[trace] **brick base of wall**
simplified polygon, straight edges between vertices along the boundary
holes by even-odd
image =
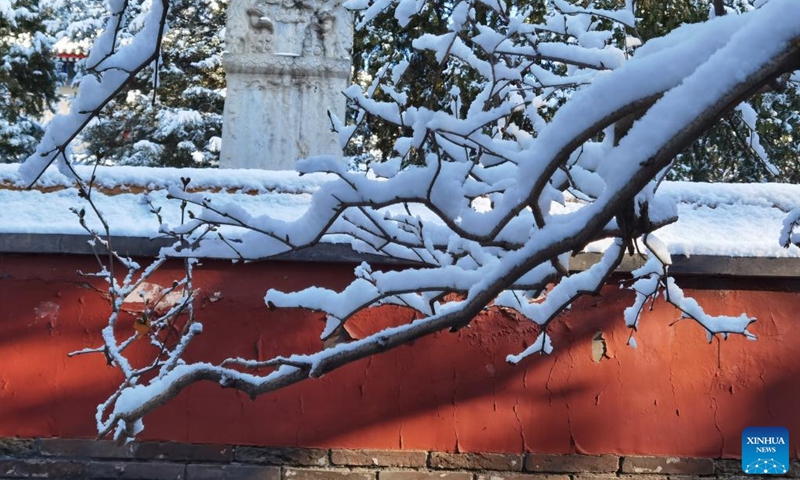
[[[34,439],[0,438],[0,479],[23,478],[70,479],[189,480],[612,480],[694,480],[698,477],[715,478],[743,477],[739,460],[726,459],[600,455],[567,455],[427,452],[423,451],[333,450],[307,448],[282,448],[222,445],[166,443],[135,443],[119,446],[107,441],[68,439]],[[788,477],[800,478],[800,462],[792,462]]]

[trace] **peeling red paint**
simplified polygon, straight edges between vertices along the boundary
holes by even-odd
[[[800,439],[800,383],[796,382],[800,347],[800,294],[783,291],[777,281],[762,281],[757,285],[740,279],[735,290],[688,290],[710,313],[751,314],[760,320],[752,330],[761,337],[756,343],[736,337],[709,345],[700,327],[689,321],[676,322],[679,313],[660,302],[642,320],[635,350],[626,345],[629,334],[622,321],[622,311],[631,301],[630,292],[611,286],[598,298],[579,299],[553,326],[554,355],[531,358],[516,367],[505,363],[505,355],[521,351],[534,338],[535,326],[503,313],[483,316],[457,333],[445,332],[252,401],[242,395],[211,384],[195,385],[146,419],[145,439],[191,442],[328,447],[511,452],[657,454],[684,456],[734,456],[739,454],[741,429],[750,425],[784,425]],[[106,299],[74,272],[91,269],[91,257],[9,256],[0,258],[0,436],[94,438],[94,408],[114,390],[119,378],[99,355],[66,359],[66,353],[95,345],[109,309]],[[313,284],[342,289],[352,277],[352,266],[275,262],[233,266],[226,262],[205,261],[194,277],[205,332],[189,350],[190,360],[220,361],[223,354],[263,359],[296,351],[309,352],[321,348],[322,315],[298,310],[267,310],[262,301],[267,288],[290,290]],[[386,326],[406,323],[414,312],[387,306],[360,314],[346,330],[356,338]],[[156,285],[169,285],[181,269],[176,262],[150,279]],[[606,356],[599,356],[597,332],[601,330]],[[135,346],[144,361],[148,345]],[[120,319],[123,325],[132,325],[132,317]]]
[[[38,324],[42,320],[51,336],[60,334],[60,329],[58,317],[59,305],[56,303],[48,301],[44,301],[37,306],[34,310],[35,319],[34,324]]]
[[[172,285],[160,285],[156,283],[147,282],[143,282],[123,300],[122,309],[133,312],[140,312],[144,311],[148,308],[152,308],[157,313],[162,314],[166,312],[181,300],[183,292],[179,289],[169,290]],[[193,295],[198,293],[194,290]]]

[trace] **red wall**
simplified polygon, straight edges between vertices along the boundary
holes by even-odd
[[[756,315],[757,343],[738,337],[708,345],[700,327],[689,321],[676,322],[678,311],[660,302],[643,318],[636,350],[625,345],[629,334],[622,321],[622,310],[632,301],[631,293],[610,285],[601,296],[581,299],[555,327],[553,356],[533,357],[517,366],[507,365],[504,356],[521,351],[533,338],[531,325],[503,315],[482,317],[458,333],[442,333],[252,401],[244,395],[209,384],[195,385],[145,419],[144,439],[210,443],[507,452],[666,454],[693,456],[736,456],[740,451],[740,430],[749,425],[784,425],[800,439],[800,321],[800,296],[777,281],[729,281],[728,289],[710,289],[721,282],[695,278],[693,282],[709,289],[688,289],[710,313]],[[0,255],[0,437],[94,437],[94,407],[114,390],[119,378],[99,354],[67,358],[67,352],[96,345],[108,311],[107,301],[77,270],[95,271],[91,257]],[[326,287],[343,287],[351,277],[352,267],[332,264],[264,263],[237,265],[208,260],[196,273],[200,317],[206,329],[189,351],[192,360],[220,361],[226,354],[262,359],[278,354],[319,349],[322,314],[292,310],[270,311],[261,303],[267,288],[298,289],[313,282]],[[359,318],[351,330],[357,334],[379,325],[408,321],[413,312],[383,307]],[[607,342],[609,359],[592,360],[592,338],[599,330]],[[171,265],[154,280],[166,286],[180,273],[179,266]],[[222,292],[219,301],[211,301],[214,292]]]

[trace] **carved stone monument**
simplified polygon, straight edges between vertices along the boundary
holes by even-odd
[[[226,52],[223,58],[227,81],[220,166],[224,168],[258,168],[276,170],[292,170],[297,159],[320,154],[342,155],[336,137],[331,131],[328,109],[344,120],[345,99],[341,92],[348,87],[351,72],[352,16],[342,5],[343,0],[230,0],[226,30]]]

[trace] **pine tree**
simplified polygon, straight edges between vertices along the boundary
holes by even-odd
[[[8,8],[0,8],[0,161],[7,163],[22,161],[33,152],[43,131],[40,123],[56,99],[57,75],[51,52],[52,41],[44,32],[44,14],[37,0],[22,0],[8,4]]]
[[[92,42],[105,26],[107,17],[107,12],[104,2],[95,0],[40,0],[44,8],[51,12],[45,23],[48,32],[57,41],[63,38],[87,51],[83,52],[87,54]]]
[[[395,19],[391,10],[379,12],[370,23],[355,30],[353,54],[355,70],[355,80],[367,83],[373,80],[384,83],[380,77],[392,74],[382,70],[384,65],[408,64],[405,72],[391,81],[395,84],[413,82],[417,88],[411,90],[410,104],[418,106],[445,101],[447,89],[465,79],[448,71],[444,77],[440,74],[436,59],[430,53],[414,50],[411,44],[416,32],[424,30],[433,34],[441,34],[447,31],[447,25],[440,19],[447,18],[453,6],[452,2],[444,0],[435,0],[424,3],[423,14],[412,17],[407,25],[402,25]],[[394,126],[385,124],[378,118],[369,118],[359,129],[360,142],[350,142],[348,154],[361,156],[364,161],[387,158],[391,154],[395,139],[404,134]],[[386,98],[381,91],[377,91],[374,98],[382,100]]]
[[[162,63],[143,72],[132,85],[105,108],[104,114],[86,129],[82,138],[85,150],[90,159],[110,164],[119,164],[182,167],[204,167],[217,165],[221,133],[225,83],[221,60],[221,54],[224,48],[222,34],[224,27],[227,2],[211,0],[179,0],[171,4],[169,29],[162,44]],[[154,83],[154,71],[158,72]]]
[[[145,72],[107,107],[104,114],[84,132],[82,140],[90,159],[99,159],[105,163],[163,166],[215,166],[218,160],[225,83],[221,63],[226,4],[210,0],[179,0],[172,5],[171,24],[163,45],[163,63],[158,66],[158,88],[153,88],[153,69]],[[694,144],[679,155],[669,178],[697,181],[795,181],[800,179],[800,167],[795,160],[800,140],[794,133],[800,128],[798,82],[789,80],[781,88],[763,93],[752,100],[757,119],[754,131],[739,111],[731,112]],[[448,92],[457,92],[467,105],[474,96],[472,79],[456,67],[441,71],[432,53],[412,48],[411,40],[420,29],[433,34],[445,33],[449,27],[443,20],[458,3],[448,0],[431,0],[421,4],[422,13],[412,17],[408,23],[396,19],[394,13],[376,12],[368,28],[357,29],[353,54],[356,80],[365,85],[380,78],[375,98],[381,100],[389,99],[386,87],[402,90],[410,105],[444,108],[452,99]],[[634,31],[618,32],[617,45],[627,36],[635,36],[644,41],[663,35],[683,24],[704,21],[714,8],[709,0],[640,0],[635,3],[638,22]],[[361,123],[356,133],[361,142],[351,142],[346,153],[356,156],[358,162],[386,159],[392,157],[395,140],[406,133],[396,126],[384,124],[380,119],[372,118]],[[80,37],[98,24],[85,20],[72,22],[69,27],[71,37]],[[544,2],[534,2],[529,8],[531,21],[539,21],[546,11]],[[731,14],[753,7],[745,0],[730,0],[725,3]],[[548,108],[542,110],[543,115],[553,114],[567,97],[548,98]],[[622,0],[598,0],[593,4],[600,8],[617,8]],[[403,72],[382,70],[383,65],[407,64]],[[775,176],[763,161],[764,153],[781,173]],[[755,132],[760,138],[764,151],[753,144]],[[49,0],[55,2],[79,2],[83,0]],[[488,9],[472,13],[487,16]],[[563,67],[554,62],[550,67],[555,70]],[[484,23],[492,25],[492,18],[485,18]]]
[[[756,112],[755,130],[746,122],[740,111],[733,111],[677,157],[669,178],[675,180],[745,182],[778,181],[800,181],[800,165],[796,160],[800,145],[800,117],[795,113],[800,108],[799,79],[786,81],[782,87],[756,96],[751,102]],[[368,27],[356,31],[354,54],[357,77],[364,85],[381,74],[381,65],[396,64],[401,58],[410,64],[402,76],[395,79],[383,79],[381,83],[394,85],[412,81],[415,88],[403,91],[410,93],[409,105],[433,107],[430,102],[447,102],[449,90],[456,88],[462,95],[469,91],[471,79],[457,70],[450,70],[439,76],[436,61],[429,52],[420,52],[411,45],[411,33],[421,29],[434,34],[441,34],[448,29],[442,20],[459,1],[434,0],[424,3],[421,15],[414,16],[407,25],[401,26],[391,13],[379,12]],[[662,36],[684,24],[708,20],[714,9],[711,0],[639,0],[634,2],[637,20],[636,28],[626,32],[617,31],[616,44],[621,45],[627,35],[645,41]],[[359,161],[380,161],[392,157],[395,140],[404,133],[395,126],[384,125],[379,119],[366,119],[358,130],[360,142],[352,144],[348,153],[360,156]],[[726,0],[724,4],[731,15],[754,8],[748,0]],[[545,1],[536,1],[530,5],[531,21],[539,21],[545,11]],[[598,0],[590,3],[597,8],[616,9],[623,5],[623,0]],[[548,99],[550,115],[564,102],[564,97]],[[778,176],[772,173],[762,158],[764,154],[779,172]],[[763,153],[753,144],[755,131],[764,147]],[[374,98],[385,100],[379,86]],[[391,77],[391,72],[385,72],[384,76]],[[550,67],[558,70],[558,63]],[[598,25],[605,21],[597,18]]]
[[[433,109],[459,108],[470,103],[478,92],[474,79],[456,64],[442,70],[439,65],[439,61],[431,51],[416,49],[411,42],[423,32],[434,35],[441,35],[449,31],[448,19],[461,2],[449,0],[430,0],[419,4],[420,11],[408,19],[398,16],[392,8],[373,13],[368,10],[358,15],[353,52],[355,77],[354,81],[365,87],[374,81],[377,87],[373,98],[383,101],[390,99],[391,95],[382,90],[386,88],[403,92],[408,105]],[[356,163],[385,160],[393,156],[395,140],[408,133],[392,125],[388,125],[377,117],[370,117],[361,123],[358,130],[358,141],[351,142],[345,153],[356,156]],[[518,10],[525,9],[531,22],[540,22],[546,11],[544,2],[537,1],[530,4],[516,6],[511,2],[506,2],[508,9]],[[501,21],[492,9],[476,3],[471,14],[487,25],[494,25]],[[384,65],[401,65],[400,69],[389,71],[384,69]],[[453,104],[455,96],[462,100],[460,105]],[[422,161],[418,158],[411,157],[409,162]]]
[[[675,167],[670,174],[670,179],[700,182],[760,182],[769,181],[800,182],[800,165],[797,161],[797,153],[800,149],[800,138],[794,133],[800,129],[800,115],[796,114],[800,106],[800,78],[792,80],[787,78],[750,100],[756,118],[748,119],[741,109],[731,112],[676,158]],[[638,32],[644,41],[663,35],[685,23],[694,23],[706,20],[713,11],[713,6],[709,0],[640,0],[637,4]],[[754,7],[747,0],[726,0],[724,4],[729,14],[737,14]],[[765,160],[774,166],[777,173],[772,171]],[[763,145],[763,152],[757,144]]]

